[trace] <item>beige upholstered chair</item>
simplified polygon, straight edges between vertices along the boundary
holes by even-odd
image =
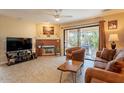
[[[66,51],[66,60],[73,59],[71,60],[84,61],[85,51],[85,49],[83,48],[78,47],[74,47],[72,48],[68,48]]]

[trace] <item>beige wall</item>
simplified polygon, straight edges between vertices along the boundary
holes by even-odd
[[[117,42],[117,48],[123,48],[124,46],[124,12],[122,13],[115,14],[111,15],[105,16],[103,18],[105,21],[105,25],[106,39],[106,44],[109,49],[110,47],[110,42],[108,41],[109,35],[109,34],[113,33],[117,33],[119,37],[119,42]],[[117,20],[118,21],[118,25],[117,29],[109,30],[108,29],[108,21],[112,21],[110,20]]]
[[[5,56],[6,50],[6,37],[28,37],[33,38],[33,50],[35,50],[35,39],[36,33],[35,35],[36,31],[35,32],[36,28],[36,25],[32,23],[22,21],[22,20],[15,19],[3,16],[0,16],[0,63],[4,63],[7,62],[6,55]]]

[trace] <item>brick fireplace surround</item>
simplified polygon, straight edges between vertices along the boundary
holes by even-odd
[[[37,39],[36,42],[36,52],[38,56],[49,55],[57,55],[55,54],[59,52],[60,53],[60,40],[58,39]],[[60,54],[60,55],[61,55],[62,54]]]

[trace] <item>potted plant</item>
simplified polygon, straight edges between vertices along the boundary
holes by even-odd
[[[55,52],[56,50],[56,55],[58,55],[59,54],[60,56],[60,47],[57,46]]]

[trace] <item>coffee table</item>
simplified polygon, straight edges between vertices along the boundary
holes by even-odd
[[[77,83],[76,82],[76,75],[79,69],[80,69],[80,73],[81,71],[81,67],[82,67],[84,62],[80,61],[71,60],[67,60],[64,64],[60,65],[57,69],[61,71],[60,79],[60,83],[61,83],[63,72],[71,72],[72,74],[73,82]],[[75,75],[75,79],[74,77]],[[74,75],[73,76],[73,74],[74,74]]]

